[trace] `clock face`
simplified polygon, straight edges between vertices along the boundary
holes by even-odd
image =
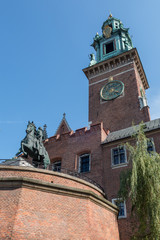
[[[124,85],[121,81],[115,80],[113,81],[111,81],[104,85],[101,90],[100,93],[100,95],[102,99],[107,101],[110,100],[114,99],[121,95],[123,93],[124,89]]]

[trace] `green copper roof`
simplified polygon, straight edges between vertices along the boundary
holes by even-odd
[[[96,52],[96,61],[94,61],[90,62],[90,66],[94,64],[110,58],[120,54],[124,52],[128,51],[133,48],[132,41],[130,36],[128,32],[129,28],[124,28],[122,23],[119,19],[115,18],[110,14],[107,20],[103,23],[102,28],[102,36],[97,33],[93,39],[93,41],[92,45]]]

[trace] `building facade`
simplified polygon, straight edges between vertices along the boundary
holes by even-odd
[[[88,80],[89,92],[89,127],[86,127],[72,131],[64,115],[62,120],[54,136],[45,140],[45,147],[49,154],[53,167],[53,171],[62,171],[62,169],[68,169],[79,174],[86,176],[96,182],[103,187],[107,199],[111,202],[119,206],[120,210],[118,219],[120,236],[120,240],[128,240],[131,235],[131,225],[130,218],[131,210],[129,202],[125,202],[117,203],[117,195],[119,188],[120,176],[120,172],[131,167],[131,161],[129,161],[129,157],[124,144],[127,142],[132,142],[132,136],[134,132],[133,124],[136,125],[143,121],[144,123],[146,135],[151,141],[148,147],[151,151],[155,150],[160,153],[160,147],[159,143],[160,133],[160,119],[151,120],[145,92],[149,86],[137,49],[133,47],[131,39],[127,28],[124,28],[122,22],[111,15],[102,25],[102,35],[96,34],[92,45],[96,52],[96,58],[92,53],[89,67],[82,69]]]

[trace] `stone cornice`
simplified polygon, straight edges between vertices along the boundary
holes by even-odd
[[[103,74],[116,69],[116,68],[121,66],[122,67],[128,63],[132,63],[134,61],[135,64],[140,77],[142,82],[145,89],[148,89],[149,87],[149,86],[140,58],[136,48],[134,48],[130,50],[118,55],[114,57],[98,63],[92,66],[85,68],[83,71],[88,79],[95,77],[100,74]]]
[[[72,176],[71,175],[59,172],[56,172],[48,170],[35,168],[26,167],[22,166],[24,167],[16,166],[4,166],[0,165],[0,171],[5,171],[3,170],[12,171],[26,171],[40,173],[47,175],[53,175],[61,178],[65,178],[71,180],[85,185],[94,189],[103,195],[105,195],[103,191],[99,188],[92,184],[82,179]]]
[[[51,183],[42,181],[40,180],[23,177],[0,177],[0,190],[2,189],[11,188],[15,189],[16,188],[27,188],[35,190],[42,191],[54,194],[58,194],[68,196],[82,198],[86,198],[99,205],[113,212],[117,215],[118,213],[118,208],[110,202],[104,198],[98,195],[91,191],[82,189],[65,186],[58,184]]]

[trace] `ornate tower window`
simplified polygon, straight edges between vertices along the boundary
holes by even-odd
[[[115,49],[115,48],[114,44],[115,46],[114,41],[107,43],[103,45],[103,53],[104,55],[114,51]]]

